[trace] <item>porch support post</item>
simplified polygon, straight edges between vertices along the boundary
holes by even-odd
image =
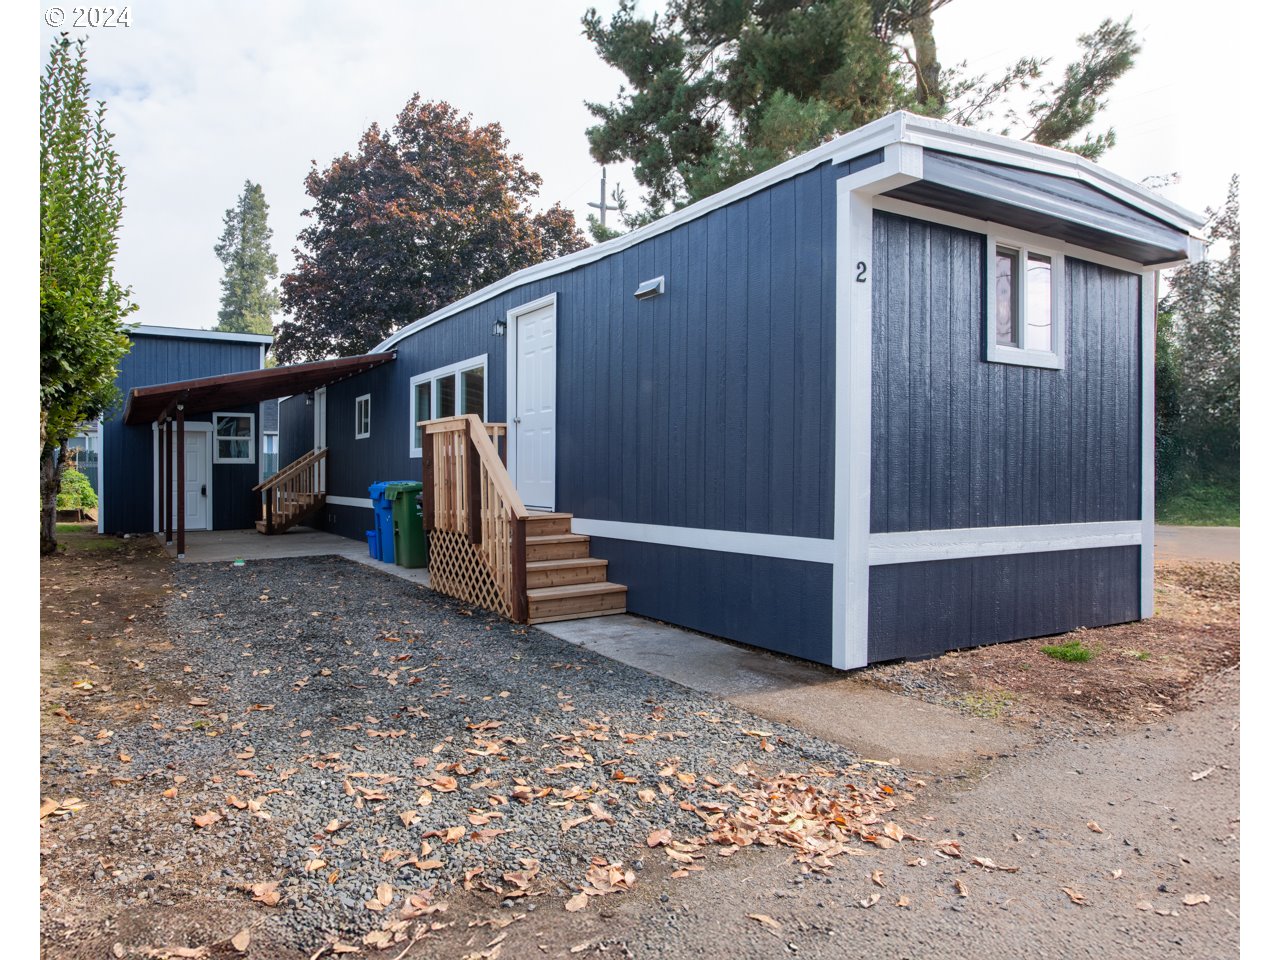
[[[179,560],[185,556],[185,433],[185,422],[184,405],[178,404],[176,419],[176,461],[177,543],[176,550]]]
[[[160,480],[158,493],[159,501],[159,515],[157,533],[164,533],[167,527],[168,489],[168,442],[167,419],[162,415],[156,423],[161,433],[158,445],[158,450],[160,462],[159,471]]]
[[[166,470],[165,471],[165,514],[164,523],[166,544],[171,544],[173,540],[173,525],[174,503],[173,490],[175,483],[173,452],[173,442],[172,421],[167,414],[164,421]]]
[[[480,455],[473,438],[468,437],[466,444],[466,506],[469,530],[470,543],[479,544],[482,540]]]

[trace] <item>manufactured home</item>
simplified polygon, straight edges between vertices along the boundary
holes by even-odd
[[[1200,258],[1202,218],[1075,155],[898,112],[617,239],[518,272],[401,329],[364,356],[133,389],[124,421],[166,437],[177,407],[216,413],[281,395],[278,454],[293,487],[260,489],[259,528],[277,530],[299,520],[359,540],[372,525],[370,483],[422,477],[433,587],[526,622],[627,611],[841,668],[1151,616],[1153,604],[1154,466],[1154,349],[1157,270]]]

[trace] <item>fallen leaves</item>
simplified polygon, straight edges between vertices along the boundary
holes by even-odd
[[[1087,905],[1087,899],[1081,894],[1070,887],[1061,887],[1062,891],[1066,894],[1072,903],[1081,906]]]
[[[206,828],[221,820],[223,815],[215,811],[209,811],[204,814],[193,816],[192,820],[195,827],[200,828]]]
[[[243,929],[230,939],[231,946],[238,952],[242,953],[246,952],[251,941],[251,931],[248,929]]]
[[[1189,894],[1183,897],[1182,903],[1186,906],[1193,906],[1211,902],[1211,895],[1202,893],[1200,894]]]
[[[279,880],[253,883],[249,888],[254,901],[260,902],[267,906],[277,906],[281,900],[281,895],[278,890]]]
[[[1199,772],[1194,772],[1190,774],[1190,781],[1195,782],[1204,779],[1214,772],[1217,767],[1211,767]]]
[[[764,914],[747,914],[748,918],[756,921],[762,925],[775,930],[781,929],[782,924],[771,916]]]

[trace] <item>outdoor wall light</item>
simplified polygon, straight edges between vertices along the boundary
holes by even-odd
[[[665,276],[658,277],[642,282],[634,294],[636,300],[645,300],[653,298],[665,292]]]
[[[507,323],[504,319],[500,318],[494,321],[492,329],[492,335],[496,337],[500,337],[505,335],[507,326]]]

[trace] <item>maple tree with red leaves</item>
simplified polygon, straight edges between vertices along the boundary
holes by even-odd
[[[344,153],[322,170],[314,164],[305,184],[314,205],[303,214],[312,221],[299,233],[295,268],[282,279],[282,304],[287,315],[278,327],[275,351],[280,362],[287,363],[364,353],[397,329],[519,269],[585,247],[586,241],[572,213],[558,204],[541,213],[530,207],[542,178],[524,167],[521,155],[510,153],[500,124],[477,125],[446,102],[425,102],[415,93],[388,132],[374,124],[366,130],[355,153]]]

